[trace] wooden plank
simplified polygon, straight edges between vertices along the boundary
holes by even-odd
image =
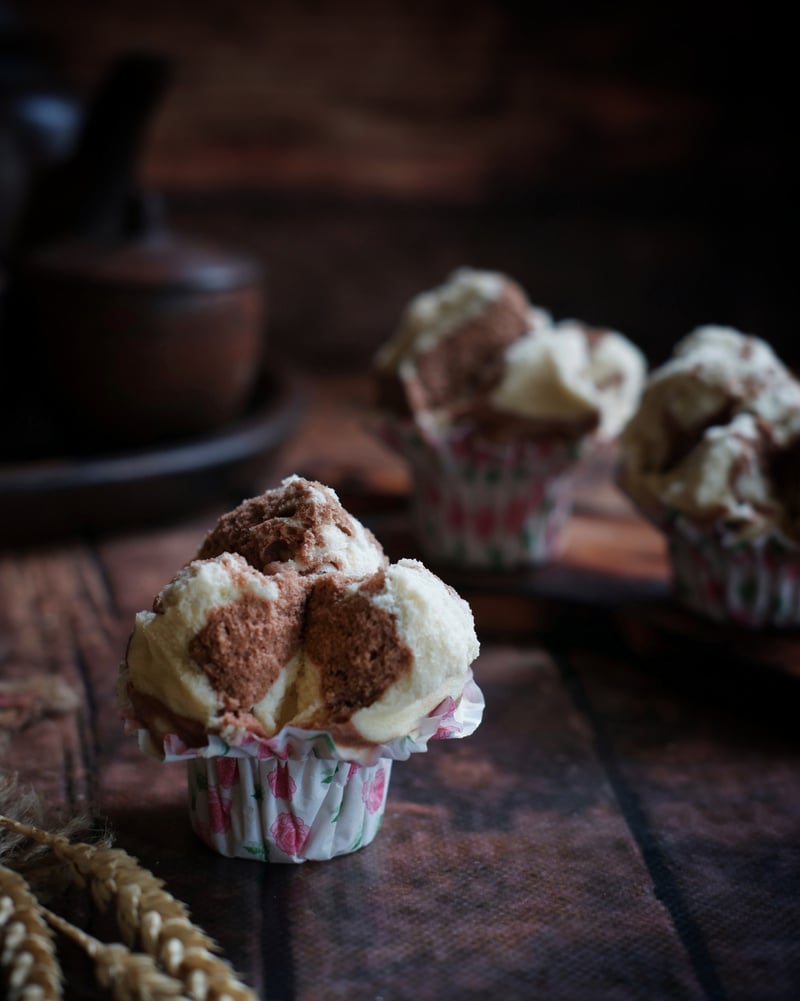
[[[585,727],[569,705],[550,661],[540,655],[488,650],[478,668],[490,702],[486,722],[474,739],[433,748],[428,755],[397,766],[386,823],[374,845],[352,857],[321,866],[308,865],[275,876],[268,867],[220,859],[208,852],[189,832],[182,769],[143,759],[131,738],[123,737],[112,706],[117,657],[129,622],[128,609],[140,604],[143,590],[186,541],[181,534],[151,538],[150,550],[142,541],[107,545],[100,565],[87,550],[73,549],[53,556],[14,561],[15,616],[11,641],[29,664],[63,650],[59,669],[81,675],[92,716],[91,737],[83,751],[86,771],[96,776],[94,805],[112,822],[119,844],[135,852],[181,896],[253,984],[291,983],[295,996],[313,998],[323,982],[331,998],[358,989],[413,989],[419,997],[434,996],[445,978],[467,997],[538,987],[565,998],[600,982],[612,998],[622,983],[627,997],[648,996],[643,985],[677,996],[699,996],[662,907],[647,891],[647,876],[589,744]],[[32,732],[32,778],[46,781],[43,757],[54,753],[46,727]],[[288,956],[263,941],[265,930],[283,926]],[[126,590],[125,573],[136,570],[135,552],[151,570]],[[445,905],[448,909],[449,944],[436,945]],[[46,632],[33,632],[36,611],[47,601]],[[613,942],[596,928],[611,917],[616,927]],[[374,960],[364,966],[363,941],[370,933]],[[563,963],[565,939],[579,962]],[[493,913],[492,934],[487,937],[486,912]]]
[[[797,685],[786,665],[799,662],[797,637],[747,634],[707,626],[668,604],[662,539],[607,491],[581,498],[562,563],[539,571],[497,576],[446,572],[472,601],[484,649],[475,671],[488,699],[485,722],[472,739],[440,745],[395,767],[384,825],[373,846],[330,863],[282,868],[219,858],[194,838],[188,826],[184,770],[145,758],[122,729],[114,705],[115,675],[135,614],[194,552],[212,516],[157,531],[136,532],[99,542],[0,556],[0,674],[5,680],[37,673],[64,678],[81,696],[81,708],[67,717],[35,722],[0,753],[2,768],[19,769],[55,806],[95,810],[109,820],[119,842],[161,875],[264,998],[431,997],[544,996],[550,998],[781,998],[800,974],[794,943],[798,932],[796,839],[800,810],[796,781],[798,752],[790,699],[771,700],[777,689],[759,686],[757,667]],[[377,528],[391,556],[411,555],[401,476],[391,456],[365,469],[345,449],[364,432],[356,422],[330,455],[322,445],[330,402],[303,431],[292,462],[340,476],[343,500]],[[528,643],[531,637],[553,647],[556,659]],[[67,997],[86,996],[77,979]],[[724,672],[735,692],[720,689]]]
[[[2,640],[0,675],[5,682],[35,678],[61,678],[78,698],[80,708],[61,717],[41,720],[9,737],[0,757],[3,769],[18,775],[23,784],[32,784],[51,809],[81,812],[93,806],[93,715],[87,695],[87,680],[81,667],[81,652],[77,641],[76,622],[84,622],[87,644],[101,642],[110,624],[101,607],[92,608],[94,597],[87,586],[85,556],[74,547],[60,550],[35,552],[22,559],[11,556],[0,557],[0,636]]]
[[[242,972],[270,999],[369,996],[435,998],[451,992],[468,999],[499,995],[523,997],[542,992],[551,998],[700,998],[701,994],[662,904],[653,896],[648,875],[591,745],[591,734],[566,695],[553,663],[542,652],[487,648],[476,668],[487,697],[487,719],[473,738],[432,747],[428,753],[395,765],[386,817],[375,843],[358,853],[328,863],[282,868],[215,857],[188,832],[182,767],[142,761],[122,749],[105,775],[105,800],[119,839],[161,874],[223,946]]]
[[[290,873],[289,908],[296,994],[299,999],[365,996],[475,999],[489,997],[607,998],[700,997],[697,986],[614,801],[613,794],[592,751],[590,734],[566,695],[551,660],[540,651],[497,648],[485,650],[475,672],[488,697],[485,721],[474,737],[430,748],[428,753],[395,765],[385,823],[374,844],[357,855]]]
[[[653,873],[656,890],[672,914],[708,996],[747,1000],[789,998],[800,982],[800,871],[797,842],[800,825],[800,798],[797,779],[800,754],[792,709],[758,697],[758,672],[751,674],[746,700],[727,700],[717,689],[726,682],[716,675],[713,684],[672,685],[666,672],[652,673],[648,664],[631,655],[627,660],[588,653],[573,642],[566,666],[575,699],[594,727],[594,740],[633,831]]]

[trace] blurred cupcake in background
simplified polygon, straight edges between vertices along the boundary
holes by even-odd
[[[666,533],[675,597],[690,608],[718,621],[735,621],[752,627],[800,625],[800,384],[763,340],[728,327],[703,326],[676,344],[672,358],[652,373],[637,412],[621,437],[618,483],[645,516]]]
[[[520,285],[501,273],[463,268],[451,274],[443,285],[415,296],[406,307],[394,336],[379,350],[374,363],[381,434],[409,463],[412,481],[412,511],[418,540],[427,557],[439,562],[496,569],[548,562],[559,554],[563,526],[571,513],[576,466],[590,445],[613,440],[636,408],[646,375],[645,357],[629,340],[614,331],[593,329],[574,320],[555,323],[547,311],[533,306]]]

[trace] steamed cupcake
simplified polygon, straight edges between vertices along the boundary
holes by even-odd
[[[453,273],[442,286],[417,295],[406,307],[395,335],[378,352],[374,364],[382,436],[409,461],[413,485],[412,508],[418,538],[426,556],[440,562],[479,567],[500,568],[545,562],[558,554],[562,528],[571,512],[574,476],[580,456],[595,443],[612,441],[635,409],[647,370],[643,355],[630,341],[615,331],[594,329],[576,321],[554,322],[547,311],[532,306],[520,285],[501,273],[463,268]]]
[[[641,405],[622,436],[618,482],[642,513],[666,533],[676,598],[693,609],[717,621],[734,621],[751,626],[797,626],[800,618],[800,384],[764,340],[727,327],[705,325],[678,342],[671,359],[651,374]]]
[[[200,546],[197,559],[184,566],[156,597],[152,610],[138,613],[119,680],[123,712],[146,750],[164,759],[189,762],[190,817],[195,830],[205,842],[224,855],[293,862],[327,858],[363,847],[375,837],[383,815],[392,761],[426,749],[429,740],[470,734],[479,724],[484,703],[470,671],[479,650],[470,606],[417,560],[389,563],[376,539],[342,507],[333,491],[323,485],[291,476],[275,489],[244,503],[221,519]]]

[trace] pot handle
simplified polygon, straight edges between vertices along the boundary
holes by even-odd
[[[53,241],[67,238],[109,240],[123,238],[128,222],[128,208],[135,181],[135,165],[148,119],[167,86],[170,70],[167,60],[157,54],[129,53],[118,58],[92,100],[73,155],[58,167],[44,175],[31,191],[15,243],[15,257],[18,262],[33,250]]]

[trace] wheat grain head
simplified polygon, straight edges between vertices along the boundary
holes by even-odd
[[[8,1001],[58,1001],[62,996],[60,967],[56,957],[52,933],[45,923],[41,907],[23,877],[0,864],[0,964],[5,974]]]
[[[95,975],[99,985],[110,990],[114,1001],[190,1001],[184,991],[184,985],[178,980],[162,972],[155,963],[153,957],[143,953],[134,953],[121,943],[103,943],[51,911],[43,907],[43,916],[50,924],[83,948],[95,964]]]
[[[0,815],[0,825],[49,845],[56,855],[69,865],[74,880],[80,887],[88,887],[95,903],[103,910],[114,903],[117,922],[124,940],[131,949],[138,942],[144,951],[158,960],[167,972],[184,983],[194,1001],[257,1001],[255,993],[238,979],[230,964],[218,955],[219,948],[212,938],[191,921],[187,907],[164,888],[164,882],[122,849],[102,848],[56,836],[30,825],[24,825]]]

